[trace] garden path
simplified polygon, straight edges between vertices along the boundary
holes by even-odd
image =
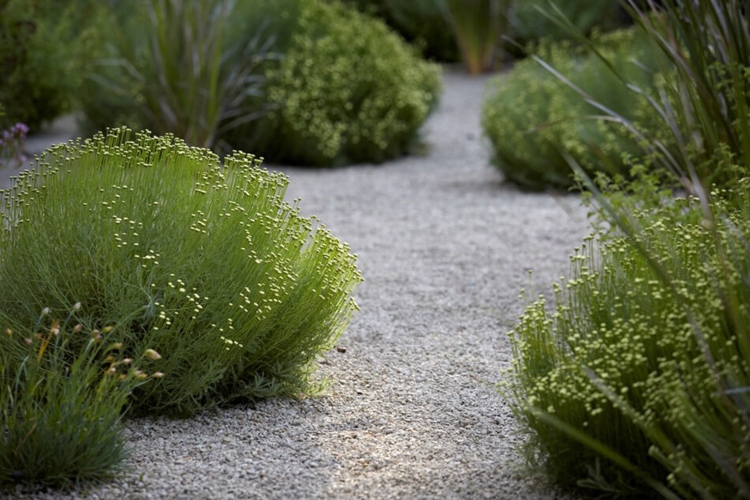
[[[190,420],[140,419],[126,422],[126,431],[133,448],[133,472],[113,484],[65,495],[58,493],[28,495],[24,498],[395,498],[557,498],[561,497],[539,477],[528,477],[519,466],[518,446],[523,442],[509,408],[495,389],[512,357],[507,336],[523,306],[517,295],[524,286],[536,295],[568,269],[568,256],[588,231],[585,214],[576,197],[525,193],[502,183],[500,174],[489,165],[489,148],[482,139],[479,118],[486,77],[474,78],[446,70],[444,99],[423,130],[429,153],[376,166],[367,165],[331,170],[312,170],[278,167],[291,177],[289,198],[301,197],[303,214],[316,214],[336,236],[350,244],[366,280],[355,294],[362,309],[339,340],[340,350],[331,351],[318,372],[331,380],[325,396],[298,401],[278,400],[201,415]]]

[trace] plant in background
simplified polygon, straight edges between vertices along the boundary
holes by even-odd
[[[363,12],[381,18],[407,41],[421,49],[425,58],[442,62],[454,62],[459,61],[460,57],[456,41],[451,29],[450,23],[446,18],[440,0],[414,0],[407,2],[400,0],[345,0],[346,5],[351,5]]]
[[[750,186],[745,180],[732,192],[713,193],[715,201],[706,203],[708,197],[679,199],[657,210],[640,210],[641,198],[633,198],[618,210],[603,200],[611,222],[617,224],[619,235],[588,240],[572,259],[570,279],[555,286],[555,306],[551,315],[542,298],[529,307],[512,334],[514,381],[505,386],[521,421],[531,432],[530,451],[558,483],[597,489],[605,493],[680,498],[726,498],[749,495],[750,383],[748,362],[750,358],[750,316],[746,305],[750,302],[748,243],[750,236]]]
[[[696,182],[695,175],[705,183],[732,186],[738,178],[745,177],[750,160],[750,78],[746,64],[750,59],[750,30],[746,16],[746,2],[735,0],[719,2],[704,0],[689,2],[678,0],[664,0],[659,3],[649,0],[643,3],[631,1],[627,4],[632,16],[665,55],[669,70],[663,98],[651,103],[659,112],[662,127],[670,133],[670,143],[651,139],[650,148],[659,153],[659,161],[684,179],[687,184]],[[733,166],[742,165],[739,169],[717,168]],[[648,15],[653,10],[659,15]]]
[[[272,1],[255,5],[272,25],[286,24],[291,35],[282,60],[277,64],[268,66],[266,90],[269,102],[275,109],[261,120],[236,129],[223,138],[235,148],[255,152],[272,161],[306,165],[326,166],[360,162],[380,162],[404,154],[415,141],[418,130],[436,102],[440,88],[440,71],[437,66],[421,61],[405,43],[382,23],[338,3],[317,1],[287,2],[288,8],[277,9]]]
[[[43,155],[32,170],[18,177],[4,196],[3,225],[0,234],[0,311],[19,324],[40,308],[49,306],[56,315],[78,301],[84,306],[73,318],[90,330],[117,324],[110,340],[125,344],[123,354],[132,358],[150,347],[163,355],[159,368],[166,376],[137,389],[130,403],[133,414],[164,413],[188,415],[206,407],[261,397],[297,394],[315,389],[310,377],[319,353],[331,347],[357,306],[349,294],[362,279],[348,248],[313,220],[301,217],[299,208],[283,201],[287,177],[258,168],[260,161],[241,152],[225,159],[223,164],[208,150],[190,147],[172,136],[156,137],[137,133],[132,141],[128,130],[112,130],[86,141],[54,146]]]
[[[475,75],[493,69],[502,36],[508,32],[508,17],[513,0],[442,0],[446,15],[450,22],[457,40],[463,60],[470,74]]]
[[[509,32],[516,45],[522,46],[532,43],[536,43],[543,39],[576,41],[580,34],[589,35],[596,31],[605,32],[617,29],[628,21],[619,2],[610,0],[551,0],[522,0],[515,3],[511,15]],[[550,4],[555,5],[576,30],[571,31],[543,13],[550,11]]]
[[[117,336],[116,325],[99,330],[88,331],[72,320],[75,310],[63,321],[49,321],[47,308],[32,329],[5,328],[0,335],[0,484],[7,486],[20,482],[31,482],[55,487],[68,486],[84,481],[101,481],[112,477],[121,470],[128,451],[121,430],[121,415],[133,390],[150,380],[161,376],[161,372],[143,372],[158,355],[155,350],[142,351],[136,359],[124,357],[124,345],[111,340]]]
[[[17,122],[25,123],[33,131],[37,131],[44,122],[48,122],[73,108],[86,54],[89,48],[89,36],[94,27],[85,22],[91,15],[97,4],[86,0],[79,0],[73,4],[51,0],[5,0],[0,3],[0,102],[4,102],[6,115],[4,119],[0,119],[0,129],[7,128]]]
[[[498,76],[491,86],[483,108],[482,125],[494,148],[494,162],[508,180],[528,189],[565,189],[576,185],[566,156],[572,156],[590,176],[598,172],[627,177],[630,166],[623,155],[642,156],[642,138],[622,123],[602,117],[599,109],[589,101],[596,101],[640,127],[645,135],[663,137],[667,144],[670,137],[659,127],[659,117],[649,101],[657,92],[663,77],[655,71],[659,66],[657,52],[636,28],[632,28],[603,35],[594,35],[590,48],[567,42],[542,41],[537,48],[533,58],[518,62],[511,73]],[[636,95],[629,89],[634,86],[642,89],[643,95]],[[555,75],[547,68],[554,68]]]
[[[93,76],[95,88],[90,98],[84,100],[90,130],[101,129],[121,121],[139,128],[147,128],[158,134],[172,133],[194,146],[214,147],[218,135],[260,116],[262,108],[248,105],[250,98],[258,95],[262,78],[259,69],[260,63],[269,56],[267,41],[262,30],[242,39],[242,44],[231,43],[226,36],[235,6],[234,0],[202,0],[195,2],[183,2],[176,0],[151,0],[120,11],[114,18],[124,19],[126,26],[110,46],[110,55],[100,61],[101,71]]]
[[[0,132],[0,162],[15,162],[17,167],[26,162],[28,159],[24,153],[24,140],[29,131],[29,127],[22,123],[17,123],[9,128]]]

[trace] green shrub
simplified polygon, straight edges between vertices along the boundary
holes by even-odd
[[[618,219],[618,231],[607,238],[590,238],[571,259],[571,278],[556,285],[552,314],[542,298],[528,308],[511,336],[514,353],[513,380],[506,388],[520,420],[532,434],[529,451],[558,483],[599,489],[601,493],[692,498],[730,498],[748,493],[750,457],[748,450],[750,411],[750,335],[750,287],[746,278],[750,273],[750,185],[746,180],[736,186],[736,193],[714,192],[710,204],[696,198],[680,199],[660,208],[639,209],[640,198],[617,197],[625,205],[613,211]]]
[[[121,413],[132,391],[152,378],[162,376],[158,371],[149,375],[143,371],[158,354],[154,351],[143,351],[135,362],[122,355],[123,346],[110,340],[117,335],[113,327],[100,331],[86,332],[80,324],[73,325],[69,316],[66,321],[46,322],[46,310],[34,327],[28,330],[6,328],[0,335],[0,485],[11,485],[18,482],[30,482],[58,487],[67,486],[84,481],[100,481],[108,479],[123,469],[127,450],[120,426]]]
[[[110,9],[97,21],[105,27],[98,58],[97,69],[87,83],[81,99],[86,118],[83,127],[89,134],[116,125],[126,125],[137,130],[148,129],[157,134],[172,133],[192,146],[214,147],[217,135],[254,118],[262,105],[247,107],[247,97],[257,95],[261,84],[260,64],[267,55],[266,33],[259,31],[237,43],[238,39],[226,36],[233,28],[234,2],[230,0],[205,0],[190,2],[174,0],[155,0],[130,4]]]
[[[289,11],[265,7],[264,13],[272,25],[280,23],[278,17],[287,12],[284,21],[294,24],[288,49],[280,63],[269,68],[266,74],[268,102],[276,108],[261,120],[236,129],[224,137],[234,148],[257,152],[272,161],[318,166],[362,162],[381,162],[405,153],[415,140],[417,131],[436,101],[440,87],[439,68],[419,60],[411,49],[382,23],[337,3],[330,4],[316,0],[299,3],[289,2],[298,9],[297,15],[289,15]]]
[[[540,40],[544,38],[558,40],[574,39],[576,35],[571,33],[544,14],[539,9],[551,15],[550,0],[516,0],[511,19],[511,35],[519,45],[523,45]],[[595,27],[602,31],[609,31],[618,28],[626,18],[623,14],[619,2],[610,0],[553,0],[554,3],[581,34],[591,34]]]
[[[72,109],[77,87],[80,85],[84,56],[90,48],[91,27],[84,22],[94,9],[94,2],[78,1],[73,6],[53,0],[0,0],[0,84],[0,100],[5,106],[6,116],[0,120],[0,130],[18,122],[26,123],[32,131],[38,130],[41,125]]]
[[[517,63],[510,73],[499,76],[491,86],[483,108],[482,122],[484,130],[494,148],[494,162],[508,180],[529,189],[566,188],[574,185],[571,168],[565,156],[569,155],[590,174],[597,172],[626,175],[629,167],[623,158],[623,154],[638,155],[643,153],[638,141],[626,127],[614,121],[602,118],[603,112],[557,76],[534,60],[528,59]],[[585,92],[587,96],[617,114],[634,122],[648,134],[665,135],[656,126],[656,112],[646,98],[631,91],[611,68],[615,69],[626,81],[643,89],[645,94],[654,94],[659,77],[644,69],[658,67],[654,51],[634,28],[596,37],[594,45],[609,65],[587,47],[575,46],[568,42],[543,42],[538,48],[537,57]]]
[[[0,245],[0,311],[19,323],[45,306],[58,314],[79,301],[84,307],[74,317],[89,330],[117,324],[114,341],[125,343],[128,358],[150,347],[164,355],[159,368],[166,376],[137,389],[132,402],[132,412],[190,414],[200,409],[237,400],[310,391],[313,387],[310,375],[319,352],[331,347],[356,307],[349,295],[361,278],[347,247],[311,219],[301,217],[298,206],[283,201],[287,177],[258,168],[260,161],[241,152],[225,159],[223,167],[209,150],[191,148],[172,136],[154,137],[138,133],[131,142],[128,130],[114,130],[90,140],[52,147],[44,154],[35,169],[17,178],[5,197]]]

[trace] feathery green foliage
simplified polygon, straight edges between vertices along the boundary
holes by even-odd
[[[380,21],[366,16],[339,3],[327,3],[322,1],[288,2],[285,9],[274,8],[278,1],[259,4],[274,25],[284,22],[293,24],[288,48],[279,64],[268,67],[266,89],[269,103],[276,108],[262,119],[236,129],[224,138],[236,149],[254,151],[272,161],[318,166],[363,162],[380,162],[404,154],[414,142],[419,128],[436,102],[440,88],[440,72],[437,66],[421,61],[410,47]]]
[[[189,414],[212,405],[265,396],[298,394],[313,389],[309,376],[319,353],[331,347],[357,306],[349,295],[361,278],[349,249],[314,220],[301,217],[298,206],[283,201],[287,177],[258,168],[260,161],[241,152],[223,161],[206,149],[190,148],[174,136],[154,137],[139,132],[132,141],[128,130],[113,130],[92,140],[56,146],[46,152],[33,170],[16,177],[12,188],[4,193],[3,227],[0,236],[0,311],[19,323],[47,305],[58,315],[79,301],[84,307],[74,318],[90,329],[118,324],[116,341],[125,342],[127,355],[152,347],[165,356],[159,368],[166,376],[137,390],[132,402],[133,412]]]
[[[121,432],[120,421],[123,410],[133,390],[154,378],[162,376],[161,372],[145,373],[159,355],[154,351],[140,352],[136,360],[122,356],[123,345],[111,341],[117,334],[113,326],[101,330],[85,331],[81,324],[73,324],[73,313],[63,321],[48,321],[46,309],[32,329],[5,328],[0,335],[0,486],[10,486],[19,482],[30,482],[63,488],[84,481],[102,481],[110,478],[123,469],[128,450]]]

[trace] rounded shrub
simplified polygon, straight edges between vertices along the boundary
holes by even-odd
[[[295,10],[265,7],[270,26],[279,25],[278,16],[286,15],[284,21],[294,26],[282,59],[278,64],[268,66],[266,89],[268,102],[275,108],[262,119],[232,131],[223,138],[234,148],[254,151],[273,161],[304,165],[323,166],[362,162],[380,162],[404,154],[416,140],[418,130],[436,102],[441,85],[439,68],[419,59],[413,50],[381,21],[362,14],[338,2],[328,3],[321,0],[288,3],[296,4]]]
[[[617,232],[607,237],[590,237],[572,258],[570,278],[555,285],[555,302],[551,307],[541,298],[528,308],[511,334],[514,356],[512,379],[504,389],[531,438],[527,456],[534,457],[560,485],[592,487],[602,493],[662,498],[732,498],[743,495],[750,483],[748,448],[750,407],[749,347],[750,301],[748,243],[750,237],[748,180],[737,186],[737,194],[714,192],[709,206],[696,199],[678,199],[666,207],[639,210],[636,203],[629,203]]]
[[[627,174],[629,167],[623,158],[623,154],[636,155],[643,154],[639,142],[624,125],[602,118],[603,111],[588,102],[580,93],[536,61],[529,59],[518,62],[511,72],[499,76],[491,85],[483,108],[482,121],[483,128],[494,149],[494,162],[508,180],[528,189],[567,188],[574,185],[572,171],[565,156],[570,155],[589,174],[601,171],[610,174]],[[640,130],[647,130],[660,136],[656,112],[646,98],[630,90],[620,77],[640,88],[647,94],[654,94],[658,75],[644,68],[656,68],[655,53],[633,28],[595,37],[598,56],[590,48],[575,46],[568,42],[542,42],[538,48],[537,56],[589,97],[635,125]]]
[[[86,141],[54,146],[43,155],[34,169],[19,176],[4,195],[3,226],[0,235],[0,281],[0,311],[20,324],[46,306],[59,316],[79,302],[83,306],[74,318],[88,329],[115,328],[116,338],[135,354],[151,347],[163,355],[159,368],[165,376],[137,389],[131,403],[133,412],[190,414],[206,407],[249,398],[296,393],[314,388],[309,376],[319,353],[330,348],[357,307],[350,294],[361,278],[349,249],[313,219],[301,217],[299,207],[283,201],[287,177],[258,168],[260,160],[240,152],[222,162],[208,150],[190,147],[172,136],[154,137],[139,132],[132,141],[127,129],[115,129]]]

